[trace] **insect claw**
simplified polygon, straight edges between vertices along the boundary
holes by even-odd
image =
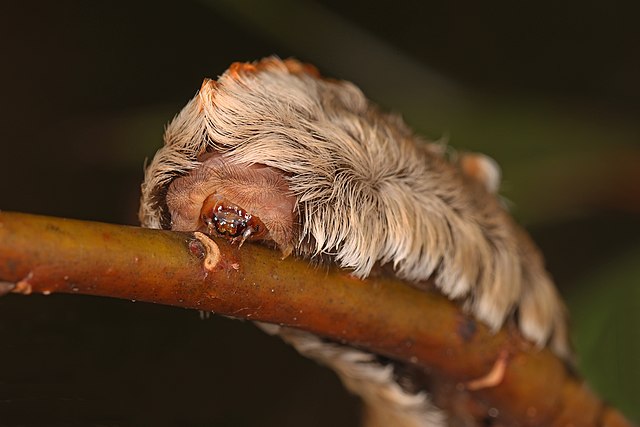
[[[214,234],[214,228],[212,224],[207,224],[206,229],[207,234],[212,235]]]
[[[211,235],[213,234],[214,230],[214,225],[212,220],[210,219],[212,218],[205,217],[204,216],[203,221],[206,227],[206,234]]]
[[[248,227],[243,233],[240,239],[239,248],[243,245],[244,241],[251,236],[254,232],[255,231],[252,227]]]

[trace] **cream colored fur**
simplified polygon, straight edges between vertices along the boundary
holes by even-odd
[[[286,342],[292,345],[303,355],[332,368],[340,378],[347,389],[361,397],[366,403],[364,416],[366,427],[440,427],[446,425],[446,417],[439,409],[433,406],[425,392],[414,394],[408,393],[394,381],[393,366],[381,366],[372,354],[341,345],[323,341],[315,335],[298,330],[270,324],[256,323],[259,327],[268,333],[279,336]]]
[[[513,221],[494,193],[500,173],[490,160],[479,161],[480,173],[467,173],[458,162],[447,159],[441,150],[415,136],[399,117],[379,112],[352,83],[321,78],[314,70],[295,61],[269,58],[253,64],[236,64],[216,81],[206,80],[199,92],[175,118],[166,130],[164,147],[160,149],[146,171],[140,214],[143,225],[155,228],[170,227],[164,196],[170,181],[199,166],[196,157],[207,150],[222,153],[228,163],[243,165],[259,163],[279,169],[288,175],[289,188],[297,198],[297,212],[300,224],[293,252],[304,257],[330,254],[340,266],[353,270],[354,275],[365,278],[376,263],[391,263],[398,276],[414,284],[434,276],[437,287],[447,296],[463,301],[468,310],[495,330],[515,313],[523,335],[541,346],[548,343],[558,355],[569,357],[564,306],[544,267],[542,257],[526,233]],[[340,374],[348,386],[350,374]],[[298,349],[313,355],[313,350]]]

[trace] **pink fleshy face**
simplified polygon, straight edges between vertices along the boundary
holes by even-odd
[[[179,231],[203,231],[211,235],[216,235],[233,241],[258,240],[274,242],[286,254],[290,253],[296,234],[295,197],[290,193],[285,174],[277,169],[260,164],[242,165],[226,163],[220,154],[204,154],[199,159],[200,165],[184,176],[174,180],[169,187],[166,198],[172,221],[172,229]]]

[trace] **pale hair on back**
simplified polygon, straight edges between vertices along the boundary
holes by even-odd
[[[479,157],[476,162],[451,161],[440,147],[416,137],[399,117],[381,112],[356,86],[348,82],[322,78],[313,67],[290,59],[267,58],[252,64],[235,63],[217,81],[205,80],[199,92],[173,120],[166,130],[164,147],[160,149],[146,171],[140,213],[143,225],[154,228],[171,227],[164,197],[171,181],[198,167],[198,156],[208,151],[221,153],[229,164],[263,164],[286,173],[290,191],[296,196],[300,230],[295,234],[294,253],[307,257],[329,255],[342,267],[351,269],[356,277],[366,278],[375,264],[391,263],[399,278],[417,283],[433,277],[438,288],[450,298],[462,300],[469,311],[494,329],[499,328],[508,316],[515,314],[523,335],[539,345],[549,342],[555,353],[569,357],[565,308],[544,266],[541,255],[524,230],[514,222],[495,194],[499,172],[492,161]]]
[[[523,335],[540,346],[549,345],[554,352],[569,361],[571,356],[567,337],[566,310],[546,270],[541,255],[525,231],[514,222],[496,194],[500,180],[500,171],[494,160],[479,154],[454,154],[449,148],[417,138],[399,117],[381,112],[352,83],[322,78],[314,67],[290,59],[282,60],[272,57],[253,63],[235,63],[216,81],[206,79],[198,93],[166,128],[165,142],[145,171],[139,218],[144,226],[154,228],[197,227],[202,201],[217,188],[232,203],[262,211],[273,240],[284,253],[310,258],[328,258],[362,278],[368,277],[375,265],[391,265],[397,276],[420,288],[431,278],[439,290],[450,298],[462,301],[467,310],[495,330],[514,317]],[[348,389],[359,395],[366,403],[365,422],[368,427],[439,427],[447,424],[447,416],[433,405],[425,391],[406,390],[398,381],[393,366],[378,359],[375,355],[323,340],[311,334],[276,325],[258,324],[265,331],[279,335],[303,354],[333,368]],[[280,212],[268,206],[286,206],[293,197],[293,212]],[[259,198],[253,188],[263,181],[268,184]],[[249,178],[257,181],[243,189]],[[274,178],[263,178],[272,172],[278,172]],[[251,169],[263,165],[273,170]]]

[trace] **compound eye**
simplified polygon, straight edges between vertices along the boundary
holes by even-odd
[[[266,228],[259,218],[250,214],[244,209],[230,202],[223,197],[217,194],[213,194],[206,198],[201,209],[200,217],[206,228],[208,234],[215,234],[233,241],[240,239],[241,243],[249,237],[258,238],[266,233]]]
[[[219,205],[211,214],[211,216],[205,214],[206,217],[211,219],[211,224],[220,235],[227,237],[235,238],[241,236],[246,230],[248,221],[251,219],[251,215],[246,214],[243,210],[235,206],[225,206]]]

